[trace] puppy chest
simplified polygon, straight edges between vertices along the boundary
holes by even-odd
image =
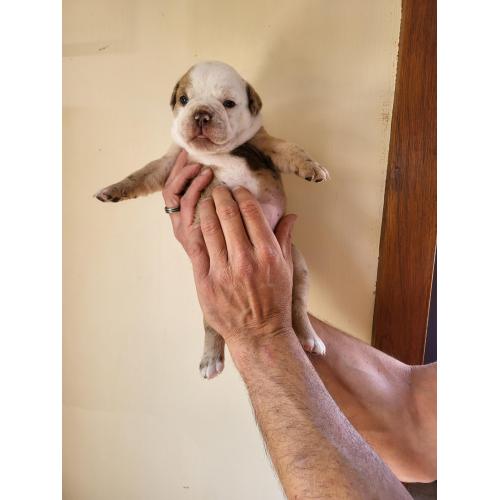
[[[195,159],[191,157],[191,161],[196,161],[210,167],[214,173],[214,178],[212,182],[205,190],[202,195],[202,198],[208,197],[215,186],[223,184],[232,189],[238,186],[246,187],[257,199],[260,203],[267,220],[273,229],[283,214],[285,209],[285,197],[280,178],[265,172],[256,172],[249,168],[245,160],[237,157],[226,157],[221,161],[219,156],[215,162],[213,157],[209,159],[199,157]],[[198,221],[198,210],[196,216],[196,221]]]
[[[216,165],[212,166],[215,178],[221,183],[225,184],[231,189],[240,186],[247,188],[253,194],[258,198],[260,193],[258,178],[248,167],[244,160],[237,158],[232,158],[225,161],[223,165]]]
[[[238,186],[242,186],[248,189],[258,200],[270,225],[273,229],[283,214],[285,207],[285,199],[281,181],[279,177],[275,177],[271,172],[265,171],[255,171],[250,168],[246,160],[232,156],[224,166],[212,166],[217,183],[223,183],[232,189]]]

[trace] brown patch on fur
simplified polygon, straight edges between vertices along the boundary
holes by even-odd
[[[279,179],[279,173],[273,162],[269,156],[265,154],[249,142],[247,142],[231,151],[231,154],[245,159],[250,169],[254,171],[264,170],[269,170],[275,179]]]
[[[190,73],[192,68],[190,68],[180,79],[175,86],[173,90],[170,102],[170,105],[172,108],[174,110],[178,103],[181,96],[186,95],[187,96],[191,83]]]
[[[260,97],[252,86],[248,83],[246,83],[246,89],[248,100],[248,106],[250,111],[253,115],[257,115],[260,111],[262,107],[262,101]]]
[[[179,86],[179,82],[177,82],[173,90],[170,101],[170,105],[172,109],[175,107],[177,99],[177,93]]]

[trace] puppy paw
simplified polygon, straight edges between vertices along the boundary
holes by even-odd
[[[121,183],[117,183],[107,187],[101,190],[94,194],[94,197],[103,202],[118,202],[122,200],[128,199],[130,197],[128,191],[127,186]]]
[[[217,376],[223,371],[224,367],[224,359],[220,356],[204,356],[201,361],[199,367],[200,373],[203,378],[207,379],[211,379]]]
[[[304,350],[311,353],[320,355],[324,355],[326,352],[326,347],[322,340],[316,335],[310,336],[304,338],[300,338],[301,345],[302,345]]]
[[[311,159],[306,159],[298,168],[298,175],[308,181],[313,182],[322,182],[328,180],[330,177],[329,172],[317,162]]]

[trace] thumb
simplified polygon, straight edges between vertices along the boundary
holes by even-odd
[[[275,229],[275,234],[282,251],[285,260],[290,261],[291,259],[291,242],[292,230],[295,223],[297,219],[297,215],[293,214],[288,214],[281,218]]]

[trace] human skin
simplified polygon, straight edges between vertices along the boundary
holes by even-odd
[[[166,206],[181,206],[181,211],[171,216],[174,232],[191,259],[199,301],[206,319],[224,338],[236,366],[246,384],[263,438],[288,498],[411,498],[390,469],[372,449],[351,424],[329,393],[298,341],[292,327],[291,302],[293,268],[291,253],[291,230],[296,217],[291,215],[283,217],[273,234],[257,201],[245,188],[238,188],[232,192],[221,186],[214,189],[211,197],[201,201],[199,206],[200,226],[194,223],[194,211],[201,192],[211,179],[211,173],[198,176],[199,165],[185,165],[186,157],[181,154],[163,192]],[[190,180],[191,184],[184,194],[185,185]]]
[[[311,324],[327,346],[326,357],[310,356],[310,360],[328,391],[352,424],[402,482],[429,482],[436,479],[436,379],[437,365],[409,366],[311,316]]]

